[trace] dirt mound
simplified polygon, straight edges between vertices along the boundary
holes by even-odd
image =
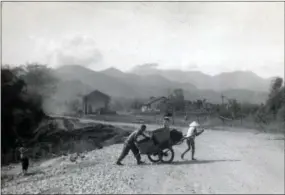
[[[131,130],[129,129],[126,130],[112,125],[89,122],[87,123],[82,122],[79,118],[55,117],[50,117],[50,118],[42,122],[36,130],[35,134],[33,139],[29,141],[27,145],[30,151],[30,157],[36,159],[49,156],[52,157],[60,155],[66,155],[70,153],[79,153],[96,149],[100,149],[104,146],[123,142],[126,136],[130,134]]]

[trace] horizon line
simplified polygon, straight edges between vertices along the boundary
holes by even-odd
[[[105,71],[109,69],[115,69],[123,73],[130,74],[136,74],[132,72],[133,71],[131,70],[140,65],[136,65],[136,66],[132,68],[127,70],[123,70],[119,68],[112,66],[107,67],[103,69],[94,69],[87,65],[87,66],[77,64],[61,65],[52,66],[48,64],[44,64],[37,62],[25,62],[27,63],[19,64],[15,64],[3,63],[1,64],[1,68],[5,67],[3,66],[15,67],[24,66],[22,65],[36,64],[45,66],[49,67],[53,69],[57,69],[66,66],[78,66],[97,72],[101,72]],[[285,83],[285,75],[284,77],[285,71],[284,74],[282,76],[278,75],[267,77],[262,76],[255,72],[250,70],[240,70],[226,71],[222,71],[219,73],[211,75],[200,70],[190,70],[172,69],[174,68],[167,69],[163,69],[156,67],[155,67],[152,69],[163,71],[172,71],[191,72],[198,72],[210,77],[213,77],[218,76],[224,73],[244,72],[247,72],[252,73],[259,77],[263,79],[272,79],[278,77],[282,78],[284,81]]]
[[[189,70],[173,69],[163,69],[155,67],[155,68],[152,69],[163,71],[173,71],[190,72],[199,72],[210,77],[213,77],[218,76],[224,73],[244,72],[247,72],[252,73],[259,77],[263,79],[270,79],[274,78],[279,77],[283,78],[284,81],[284,75],[280,76],[276,75],[275,76],[265,77],[261,76],[253,71],[249,70],[240,70],[226,71],[222,71],[219,73],[211,75],[204,72],[200,70]],[[136,74],[132,72],[132,68],[128,70],[122,70],[119,68],[113,67],[115,66],[110,66],[106,68],[102,69],[92,69],[92,68],[88,66],[80,65],[72,64],[74,65],[61,65],[56,67],[52,67],[52,68],[57,69],[61,67],[68,66],[80,66],[87,69],[97,72],[101,72],[105,71],[109,69],[115,69],[119,71],[125,73],[134,74]]]

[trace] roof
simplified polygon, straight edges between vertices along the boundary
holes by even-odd
[[[107,99],[110,99],[110,96],[101,92],[97,90],[95,90],[90,93],[84,96],[84,98],[86,98],[90,96],[97,95],[102,96]]]
[[[166,97],[162,96],[157,98],[152,99],[143,105],[149,105],[153,103],[163,99],[168,99]]]

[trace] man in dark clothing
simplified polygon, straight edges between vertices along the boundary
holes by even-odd
[[[166,115],[163,119],[163,127],[167,129],[169,129],[170,125],[170,118],[167,116]]]
[[[21,162],[23,175],[26,175],[29,165],[29,159],[27,155],[27,151],[28,151],[26,148],[22,147],[19,149],[20,154],[20,158]]]
[[[130,150],[131,150],[135,157],[137,161],[137,164],[142,164],[141,157],[139,153],[139,150],[135,144],[137,137],[140,135],[147,137],[143,132],[146,130],[146,126],[144,125],[142,125],[140,129],[135,131],[129,135],[129,136],[126,140],[124,144],[124,146],[121,154],[118,159],[116,163],[118,165],[122,165],[121,161],[127,156]]]

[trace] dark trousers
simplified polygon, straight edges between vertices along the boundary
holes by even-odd
[[[27,157],[23,157],[21,160],[22,169],[23,171],[27,171],[29,166],[29,159]]]
[[[187,146],[187,149],[182,153],[181,157],[184,158],[184,156],[192,147],[192,159],[194,159],[195,149],[195,140],[192,138],[187,138],[186,142]]]
[[[140,153],[139,155],[139,150],[134,143],[130,144],[124,144],[123,150],[122,151],[119,157],[117,162],[121,162],[128,154],[130,150],[131,150],[133,154],[137,161],[138,162],[140,162],[141,158]]]

